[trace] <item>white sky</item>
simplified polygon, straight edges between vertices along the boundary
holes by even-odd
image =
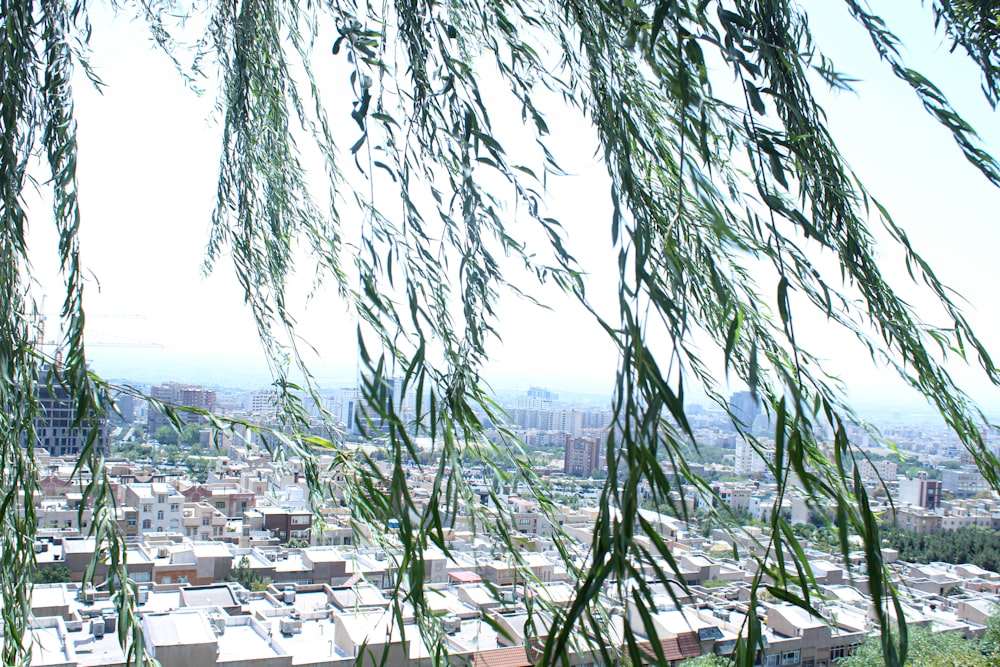
[[[176,380],[260,387],[268,382],[259,344],[230,266],[223,259],[209,279],[200,275],[216,186],[219,127],[213,116],[213,91],[200,98],[187,89],[162,53],[153,50],[144,27],[120,17],[112,22],[103,10],[94,13],[93,65],[108,87],[100,96],[81,77],[76,86],[80,147],[83,263],[96,279],[87,287],[88,335],[95,341],[129,340],[162,343],[163,349],[91,348],[94,368],[108,376],[151,382]],[[871,44],[834,1],[814,0],[810,5],[819,46],[826,48],[840,70],[862,79],[855,94],[825,98],[833,133],[851,165],[909,233],[913,242],[950,286],[969,299],[967,314],[1000,358],[1000,319],[995,292],[1000,276],[997,259],[999,195],[964,160],[946,132],[928,118],[907,88],[877,64]],[[501,303],[503,345],[498,347],[485,377],[498,387],[541,385],[570,391],[610,393],[616,357],[604,334],[567,299],[549,290],[540,294],[553,310],[543,311],[512,300]],[[575,167],[577,176],[550,181],[551,213],[567,225],[570,249],[593,274],[588,287],[599,307],[614,307],[616,269],[611,248],[607,178],[578,122],[568,118],[549,117],[564,147],[561,164]],[[1000,124],[981,96],[977,72],[932,34],[931,19],[909,5],[890,16],[889,25],[903,35],[912,64],[942,86],[954,105],[979,129],[994,152],[1000,152]],[[323,352],[316,374],[328,383],[352,381],[355,370],[355,324],[330,296],[320,296],[302,313],[301,332]],[[860,358],[819,326],[803,332],[834,361],[859,401],[891,403],[903,398],[887,373],[872,372],[863,352]],[[49,266],[54,247],[50,230],[36,221],[32,239],[41,273]],[[988,407],[999,407],[998,392],[971,374],[970,388]],[[350,121],[348,100],[326,99],[336,122]],[[59,288],[45,277],[49,313],[58,311]],[[333,36],[322,36],[314,59],[321,70]],[[103,318],[99,315],[142,315],[129,319]],[[876,11],[898,3],[876,2]]]

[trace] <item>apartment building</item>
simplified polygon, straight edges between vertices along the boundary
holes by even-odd
[[[919,534],[933,534],[941,531],[943,516],[919,507],[909,506],[902,507],[897,507],[896,512],[895,522],[898,527],[915,532]]]
[[[310,542],[313,516],[309,510],[300,510],[277,507],[260,507],[256,509],[263,517],[263,527],[274,535],[282,545],[292,540]]]
[[[927,473],[921,472],[916,479],[900,480],[898,487],[898,493],[899,503],[908,504],[925,509],[934,510],[941,506],[942,496],[942,481],[929,479]]]
[[[955,498],[970,498],[981,493],[990,491],[991,487],[976,466],[966,466],[957,470],[946,469],[942,470],[942,489],[953,494]]]
[[[256,507],[257,494],[239,485],[230,483],[195,485],[184,489],[182,493],[188,502],[204,502],[212,506],[229,518],[241,518],[246,511]]]
[[[602,443],[599,439],[590,437],[580,437],[574,438],[567,436],[564,454],[564,472],[568,475],[588,477],[601,470]]]
[[[175,382],[169,382],[151,388],[150,396],[157,401],[172,406],[180,406],[197,408],[211,412],[215,410],[216,404],[216,391],[204,389],[200,386],[183,384]],[[147,416],[147,430],[151,435],[162,426],[169,426],[171,422],[154,404],[150,403]],[[192,415],[187,421],[196,421],[199,419]]]
[[[76,406],[69,396],[69,391],[61,385],[57,373],[50,373],[44,367],[41,371],[41,380],[36,385],[35,392],[40,414],[33,425],[37,439],[34,444],[35,449],[45,449],[51,456],[64,457],[78,457],[92,438],[98,452],[107,452],[108,436],[107,418],[95,416],[92,421],[85,415],[78,424]]]
[[[139,535],[149,532],[181,532],[184,515],[183,511],[185,500],[184,496],[172,486],[164,482],[137,483],[126,484],[124,492],[124,498],[127,505],[136,508]]]
[[[227,525],[227,517],[223,512],[206,502],[188,502],[183,505],[182,531],[185,536],[192,540],[207,541],[224,537]]]

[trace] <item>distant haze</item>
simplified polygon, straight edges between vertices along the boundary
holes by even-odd
[[[212,117],[212,93],[199,97],[185,88],[167,58],[152,49],[143,27],[94,7],[93,67],[108,86],[101,96],[80,76],[75,83],[79,121],[82,261],[94,277],[86,291],[89,340],[157,347],[93,347],[89,352],[94,369],[106,375],[150,383],[172,380],[249,388],[267,386],[271,381],[248,310],[225,257],[207,279],[200,275],[214,195],[220,127]],[[894,215],[945,281],[970,301],[965,312],[1000,360],[1000,322],[995,293],[1000,277],[995,248],[1000,247],[1000,196],[964,160],[946,132],[928,118],[907,88],[874,64],[878,60],[836,3],[807,2],[820,47],[828,48],[839,68],[862,78],[857,94],[823,95],[833,132],[850,164]],[[553,309],[543,310],[510,296],[497,303],[503,341],[494,345],[484,376],[497,390],[540,385],[558,391],[611,395],[618,355],[605,334],[569,297],[519,281]],[[560,162],[575,169],[574,177],[549,179],[550,214],[565,222],[568,247],[588,272],[587,289],[594,306],[614,323],[617,287],[609,228],[608,178],[584,123],[567,115],[554,129],[554,141],[562,147]],[[958,55],[949,55],[932,32],[930,14],[901,8],[889,25],[901,25],[910,53],[935,52],[915,64],[937,81],[995,151],[1000,147],[1000,122],[981,98],[977,73]],[[801,332],[808,348],[824,353],[858,403],[880,409],[924,409],[923,403],[888,372],[871,370],[871,361],[857,344],[831,333],[829,323],[803,318]],[[318,350],[313,369],[323,386],[353,384],[357,374],[356,325],[336,299],[322,291],[310,303],[298,296],[299,333]],[[55,239],[49,225],[32,225],[31,246],[46,249],[33,260],[52,312],[57,312],[61,286],[53,268]],[[955,367],[954,372],[987,409],[1000,412],[1000,392],[975,371]],[[887,251],[883,260],[892,279],[905,277],[896,255]],[[302,261],[296,291],[307,292],[313,267]],[[719,370],[722,352],[708,348],[705,363]],[[321,39],[315,59],[321,71],[328,50]],[[41,199],[28,204],[43,216],[47,203]],[[933,322],[938,315],[931,305],[927,318]],[[926,298],[913,289],[917,306]],[[340,104],[331,114],[347,114]]]

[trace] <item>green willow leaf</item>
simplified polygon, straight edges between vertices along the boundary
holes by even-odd
[[[817,596],[803,549],[780,513],[782,500],[798,482],[812,505],[828,507],[845,557],[851,532],[861,536],[886,664],[904,664],[908,652],[901,603],[881,556],[879,533],[845,425],[858,422],[833,371],[822,363],[823,341],[802,340],[794,327],[809,308],[858,339],[877,363],[886,363],[939,410],[994,487],[1000,490],[1000,462],[984,441],[985,418],[951,378],[946,359],[974,357],[994,385],[1000,374],[949,291],[911,245],[904,229],[846,166],[814,95],[813,72],[834,89],[851,85],[813,42],[807,17],[791,0],[600,2],[577,0],[412,0],[382,5],[346,0],[214,0],[194,6],[170,0],[121,0],[117,7],[140,16],[191,87],[217,80],[222,147],[205,271],[230,258],[272,369],[280,427],[270,430],[153,401],[176,429],[192,414],[207,417],[215,430],[252,429],[278,463],[301,460],[316,510],[328,494],[319,455],[332,458],[354,521],[395,559],[395,618],[402,623],[407,602],[436,664],[448,660],[443,628],[426,595],[427,549],[450,550],[446,535],[460,517],[508,555],[522,581],[538,581],[523,555],[524,539],[508,519],[499,484],[521,487],[553,523],[553,545],[577,580],[574,599],[566,607],[530,600],[526,625],[535,664],[561,664],[572,647],[603,659],[664,660],[656,637],[649,572],[668,585],[682,570],[639,501],[640,489],[686,518],[681,486],[714,493],[684,460],[696,442],[683,401],[693,383],[727,411],[727,379],[745,383],[776,420],[774,474],[778,486],[770,534],[762,541],[736,663],[751,667],[763,640],[757,608],[765,574],[770,594],[810,611]],[[36,385],[61,386],[73,397],[77,426],[97,426],[118,390],[87,371],[72,71],[86,66],[90,28],[84,0],[0,0],[0,281],[0,444],[5,664],[24,663],[34,534]],[[481,371],[504,326],[496,306],[505,294],[533,300],[534,283],[553,282],[592,315],[619,351],[610,430],[604,443],[608,474],[590,543],[581,546],[559,528],[555,507],[488,390]],[[319,385],[308,370],[288,290],[303,255],[315,264],[316,285],[328,278],[356,320],[364,411],[357,424],[386,449],[386,467],[338,441],[328,414],[326,434],[309,433],[309,408],[322,412]],[[608,220],[559,221],[546,212],[547,177],[565,174],[551,130],[568,110],[589,122],[610,181]],[[61,311],[63,365],[41,355],[23,196],[38,181],[51,190],[64,290]],[[118,635],[135,665],[146,659],[107,473],[92,434],[75,469],[95,510],[91,530],[115,575],[109,584],[121,621]],[[989,181],[1000,186],[1000,166],[934,83],[906,64],[898,37],[866,4],[845,0],[848,11],[869,34],[881,58]],[[979,66],[987,99],[997,104],[997,12],[981,3],[935,0],[929,3],[947,37]],[[568,236],[602,226],[616,254],[618,312],[600,314],[588,300]],[[883,276],[870,226],[881,225],[901,250],[911,279],[942,306],[944,325],[929,327]],[[330,65],[349,111],[331,119],[321,97],[316,52]],[[612,637],[604,595],[629,605],[641,622]],[[432,478],[429,503],[416,498],[405,474],[418,461]],[[318,151],[328,192],[316,194],[300,143]],[[483,505],[462,471],[471,466],[498,480]],[[416,415],[403,414],[386,378],[402,373],[402,391],[415,397]],[[181,19],[189,10],[200,13],[206,33],[189,43]],[[499,122],[519,112],[527,140],[514,140]],[[757,453],[766,449],[730,411],[735,427]],[[361,172],[362,187],[340,173],[345,157]],[[713,377],[709,355],[722,359],[727,378]],[[390,519],[399,522],[397,551],[386,534]],[[433,442],[432,461],[417,446],[418,435]],[[357,126],[345,144],[333,130]],[[45,174],[35,176],[34,157],[43,156]],[[189,45],[196,55],[190,67],[181,63]]]

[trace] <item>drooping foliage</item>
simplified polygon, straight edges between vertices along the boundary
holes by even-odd
[[[772,472],[778,483],[777,508],[794,484],[832,516],[846,554],[850,532],[861,534],[886,663],[905,661],[906,628],[889,631],[900,610],[879,549],[878,527],[846,431],[855,417],[809,342],[796,335],[797,312],[816,311],[858,338],[878,364],[888,364],[940,411],[994,486],[1000,486],[996,457],[983,444],[983,417],[951,379],[945,357],[977,362],[992,382],[1000,381],[992,360],[943,284],[910,245],[905,231],[858,181],[838,152],[813,86],[850,87],[813,43],[806,14],[791,0],[611,2],[575,0],[410,0],[383,4],[344,0],[218,0],[195,6],[164,0],[134,0],[118,7],[146,18],[156,41],[192,82],[219,81],[218,110],[223,130],[217,197],[206,267],[230,255],[272,365],[282,429],[262,434],[276,456],[302,459],[315,502],[324,496],[316,450],[333,453],[355,521],[375,528],[371,534],[396,558],[398,598],[410,602],[430,648],[443,660],[441,626],[425,600],[425,549],[433,544],[448,554],[447,528],[462,515],[530,578],[514,528],[502,518],[498,483],[487,507],[476,501],[462,471],[472,463],[503,482],[518,482],[550,512],[552,504],[508,432],[498,444],[483,437],[484,421],[503,423],[480,374],[489,344],[503,329],[494,309],[502,293],[532,294],[508,273],[516,263],[541,282],[553,282],[590,309],[562,224],[545,214],[545,178],[562,170],[549,141],[552,115],[571,109],[589,121],[611,180],[612,219],[589,222],[615,246],[619,273],[617,317],[596,317],[620,352],[607,445],[608,476],[592,541],[582,553],[556,527],[554,541],[577,580],[575,601],[565,608],[534,604],[528,626],[538,665],[558,662],[571,644],[641,664],[650,650],[629,622],[612,638],[603,594],[634,610],[644,634],[656,636],[648,571],[675,582],[679,571],[668,546],[638,508],[639,489],[683,515],[676,496],[683,483],[713,493],[679,454],[695,439],[683,403],[692,384],[725,407],[723,378],[713,376],[700,335],[712,340],[728,374],[760,396],[774,424]],[[83,0],[0,0],[2,82],[0,155],[2,420],[5,663],[21,655],[32,554],[36,383],[62,383],[75,399],[81,426],[109,411],[108,386],[86,370],[71,69],[86,66],[89,28]],[[368,423],[386,442],[389,466],[305,431],[308,401],[319,405],[318,389],[300,354],[286,288],[301,247],[356,314]],[[23,195],[35,179],[51,187],[65,284],[63,359],[57,373],[41,374]],[[780,511],[774,511],[759,562],[737,660],[750,666],[760,643],[758,592],[812,609],[815,586],[802,547]],[[880,58],[954,138],[959,149],[993,184],[1000,184],[1000,168],[934,84],[908,67],[893,31],[862,2],[845,0],[844,7],[868,32]],[[139,660],[143,653],[101,454],[92,437],[77,468],[97,509],[92,529],[113,569],[110,588],[122,613],[121,635]],[[997,99],[996,8],[990,3],[932,2],[944,32],[980,66],[987,98]],[[902,250],[911,278],[939,301],[948,321],[929,325],[887,284],[876,258],[871,225],[882,226]],[[354,99],[349,119],[326,115],[315,59],[326,58]],[[415,431],[434,442],[431,498],[419,500],[408,489],[406,464],[419,459]],[[172,18],[190,11],[206,25],[194,63],[183,62],[185,32]],[[401,374],[403,392],[416,397],[416,425],[402,414],[384,378]],[[496,117],[518,110],[529,140],[507,141],[496,130]],[[308,139],[320,153],[326,173],[307,174],[299,146]],[[350,146],[336,140],[344,122],[357,128]],[[735,420],[742,436],[763,453],[765,446]],[[824,252],[838,258],[833,271],[816,260]],[[329,183],[325,196],[310,184]]]
[[[992,0],[940,0],[932,3],[933,9],[939,26],[943,26],[952,41],[952,49],[960,47],[972,58],[983,71],[983,91],[994,109],[1000,99],[1000,87],[997,83],[1000,72],[1000,4]]]

